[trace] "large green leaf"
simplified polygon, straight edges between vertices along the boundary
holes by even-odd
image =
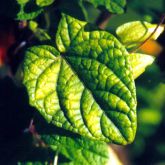
[[[69,16],[64,15],[60,22],[56,38],[57,38],[57,45],[62,55],[54,48],[50,46],[36,46],[27,50],[24,65],[24,83],[28,90],[31,105],[35,106],[48,121],[58,126],[91,138],[119,144],[126,144],[132,142],[134,138],[136,130],[136,96],[132,70],[129,59],[129,55],[125,49],[113,35],[103,31],[84,32],[84,27],[86,23],[75,19]]]
[[[106,143],[88,139],[83,137],[71,137],[55,135],[42,135],[42,138],[46,144],[48,144],[53,150],[57,151],[57,153],[61,154],[67,158],[69,159],[68,163],[65,162],[65,165],[77,165],[81,164],[88,165],[107,165],[110,160],[110,151],[109,147]]]
[[[141,43],[143,42],[154,32],[154,33],[151,37],[151,39],[152,39],[156,40],[161,33],[163,32],[164,28],[164,26],[159,26],[157,30],[155,32],[154,31],[155,29],[158,26],[155,24],[151,24],[147,22],[139,21],[132,21],[134,22],[129,22],[122,25],[117,28],[116,32],[118,36],[119,37],[121,42],[129,48],[132,47],[136,46]]]
[[[122,14],[124,12],[124,8],[126,4],[126,0],[85,0],[90,2],[96,7],[100,7],[102,6],[106,8],[109,12],[113,13]]]

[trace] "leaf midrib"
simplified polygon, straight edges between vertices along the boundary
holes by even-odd
[[[74,69],[72,67],[68,61],[66,59],[64,55],[61,55],[63,59],[64,61],[65,59],[65,61],[69,66],[74,73],[79,79],[86,89],[88,89],[90,93],[93,97],[97,104],[100,108],[101,109],[103,114],[113,123],[116,128],[120,133],[120,134],[127,142],[127,139],[124,134],[124,133],[121,132],[121,131],[116,125],[114,121],[111,121],[113,120],[109,118],[103,109],[97,101],[97,100],[90,89],[88,88],[87,87],[83,81],[81,81],[81,79]],[[109,138],[111,137],[108,137],[102,132],[105,138],[111,139]],[[102,127],[100,123],[100,127],[102,131]],[[127,114],[126,116],[128,117]],[[101,117],[100,120],[101,122]]]

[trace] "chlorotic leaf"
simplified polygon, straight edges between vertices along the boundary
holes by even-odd
[[[41,7],[48,6],[52,4],[55,0],[36,0],[36,4]]]
[[[57,151],[57,153],[61,154],[67,158],[68,159],[69,159],[68,163],[65,163],[65,165],[71,165],[69,164],[76,165],[80,164],[91,165],[108,165],[109,160],[110,162],[110,157],[111,155],[109,154],[110,150],[108,145],[106,143],[99,141],[94,140],[90,140],[86,138],[82,137],[71,137],[55,135],[41,135],[43,141],[55,151]]]
[[[27,50],[24,65],[24,83],[28,91],[31,105],[35,106],[48,121],[58,126],[91,138],[119,144],[126,144],[132,142],[134,138],[136,130],[136,97],[135,88],[132,70],[129,59],[129,54],[118,40],[114,36],[107,32],[103,31],[99,31],[85,32],[84,27],[86,23],[75,19],[69,16],[63,15],[63,17],[59,24],[59,26],[56,38],[57,46],[62,54],[61,54],[54,48],[50,46],[36,46]]]
[[[126,4],[126,0],[86,0],[88,1],[94,5],[96,7],[100,7],[102,6],[106,8],[109,12],[113,13],[120,14],[124,13],[124,8]]]
[[[125,46],[129,48],[132,47],[136,46],[144,41],[154,32],[154,33],[151,38],[152,39],[156,40],[161,33],[163,32],[164,28],[164,26],[159,26],[155,33],[154,31],[157,26],[156,24],[152,24],[147,22],[139,21],[132,21],[134,22],[129,22],[122,25],[117,28],[116,33],[120,40]]]
[[[145,68],[153,63],[155,58],[152,56],[144,54],[137,53],[133,53],[132,55],[131,53],[129,57],[131,65],[133,69],[133,75],[134,79],[135,79],[141,75],[145,70]]]

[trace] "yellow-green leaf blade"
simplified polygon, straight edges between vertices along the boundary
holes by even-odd
[[[120,40],[125,46],[129,48],[132,47],[136,46],[141,43],[144,42],[153,32],[155,33],[151,36],[151,40],[152,39],[156,40],[163,31],[164,30],[164,26],[162,25],[161,24],[155,32],[154,31],[157,26],[156,24],[152,24],[147,22],[139,21],[132,21],[134,22],[129,22],[122,25],[117,28],[116,33]]]
[[[129,58],[131,65],[133,69],[133,75],[134,79],[135,79],[141,75],[145,70],[147,66],[151,65],[154,61],[155,58],[152,56],[144,54],[137,53],[133,53],[131,54],[130,54]]]
[[[119,41],[112,34],[102,31],[96,31],[86,32],[83,27],[86,23],[75,19],[69,16],[63,15],[57,34],[57,47],[62,52],[61,56],[52,46],[43,46],[31,48],[27,51],[24,66],[24,83],[28,90],[31,105],[35,106],[48,121],[58,126],[91,138],[119,144],[126,144],[132,142],[135,136],[136,130],[136,97],[135,88],[132,70],[129,59],[129,54]]]

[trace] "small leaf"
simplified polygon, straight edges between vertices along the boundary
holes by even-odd
[[[34,21],[29,21],[29,27],[32,31],[36,31],[36,30],[38,27],[38,23]]]
[[[15,19],[20,20],[31,20],[35,18],[43,12],[43,9],[39,9],[37,10],[29,13],[25,13],[24,10],[22,10],[17,14],[17,18]]]
[[[19,5],[24,4],[25,4],[29,2],[31,0],[16,0],[18,4],[21,4]]]
[[[71,137],[55,135],[43,135],[41,136],[45,143],[51,147],[51,148],[64,156],[68,159],[69,159],[68,163],[65,163],[65,165],[71,165],[69,164],[76,165],[82,164],[87,165],[107,165],[111,158],[109,146],[106,143],[98,141],[92,140],[82,137]]]
[[[30,30],[34,33],[35,37],[39,39],[41,41],[46,41],[51,39],[51,38],[47,32],[47,31],[38,27],[38,23],[34,21],[29,21],[29,26]]]
[[[17,0],[17,3],[20,5],[20,9],[18,13],[17,14],[17,15],[16,19],[19,20],[31,20],[35,18],[43,12],[43,9],[41,8],[36,9],[35,11],[25,12],[25,8],[27,4],[28,3],[32,1],[30,0]]]
[[[129,55],[125,48],[121,44],[114,36],[107,32],[99,31],[85,32],[84,27],[86,23],[75,19],[69,16],[63,15],[62,19],[59,24],[58,32],[56,37],[57,41],[57,47],[62,53],[61,55],[56,49],[50,46],[36,46],[27,50],[24,65],[24,83],[28,91],[31,105],[35,106],[47,120],[55,125],[88,137],[109,142],[113,142],[119,144],[126,144],[131,142],[134,138],[136,130],[136,96],[132,70],[129,59]]]
[[[155,58],[152,56],[144,54],[136,53],[132,53],[134,54],[130,54],[129,58],[131,65],[133,69],[133,75],[134,79],[135,79],[141,75],[145,70],[145,68],[153,63]]]
[[[156,24],[151,24],[147,22],[139,21],[135,21],[133,22],[129,22],[122,25],[117,28],[116,33],[120,40],[126,47],[130,48],[136,46],[146,40],[153,32],[157,26]],[[159,26],[155,33],[152,35],[151,39],[152,39],[156,40],[163,31],[164,30],[164,26],[160,25],[162,26]]]
[[[36,4],[41,7],[48,6],[52,4],[55,0],[36,0]]]
[[[17,15],[17,18],[15,19],[20,20],[31,20],[35,18],[43,12],[43,7],[51,5],[55,0],[36,0],[36,4],[37,6],[38,4],[38,8],[34,11],[25,12],[27,11],[25,11],[25,7],[27,4],[28,3],[32,3],[32,5],[36,5],[35,4],[33,1],[34,0],[16,0],[17,2],[20,6],[20,10]]]
[[[102,6],[108,10],[109,12],[113,13],[120,14],[124,13],[124,8],[126,4],[126,0],[86,0],[88,1],[94,5],[96,7],[102,7]]]

